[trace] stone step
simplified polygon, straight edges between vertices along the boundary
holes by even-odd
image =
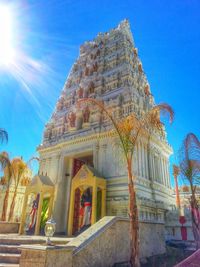
[[[18,245],[14,245],[0,244],[0,253],[7,253],[16,254],[20,254],[20,246]]]
[[[19,264],[20,256],[21,256],[20,254],[4,253],[0,253],[0,262],[1,264],[6,263],[8,263]]]
[[[12,239],[0,238],[0,244],[5,245],[14,245],[29,244],[44,244],[45,242],[45,240],[41,239],[27,239],[29,238],[25,239]]]
[[[0,263],[0,267],[19,267],[19,264],[15,264],[5,263]]]

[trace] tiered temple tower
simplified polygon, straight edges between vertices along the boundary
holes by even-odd
[[[101,121],[99,110],[91,105],[81,107],[76,103],[80,98],[90,97],[103,100],[107,108],[112,108],[117,115],[125,116],[133,112],[140,116],[154,106],[154,99],[140,60],[138,56],[138,51],[135,46],[128,21],[124,20],[114,29],[104,34],[99,33],[93,41],[85,42],[80,48],[80,55],[73,65],[51,118],[45,127],[43,142],[38,148],[40,156],[40,172],[48,175],[56,186],[56,191],[54,207],[54,217],[57,222],[57,226],[60,232],[66,232],[69,218],[69,205],[71,197],[71,181],[84,162],[95,169],[107,181],[106,196],[106,215],[113,215],[128,216],[128,194],[126,165],[120,152],[117,139],[109,135],[109,125]],[[140,220],[154,221],[160,223],[164,221],[164,213],[173,203],[169,174],[169,157],[172,151],[164,136],[154,135],[149,147],[146,140],[140,140],[137,145],[134,161],[135,172],[137,177],[137,195],[140,208]]]

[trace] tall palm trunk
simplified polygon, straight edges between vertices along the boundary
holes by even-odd
[[[13,195],[12,202],[10,208],[8,221],[10,222],[13,218],[14,211],[15,205],[15,201],[17,194],[17,190],[16,188]]]
[[[137,202],[136,197],[135,186],[133,182],[132,167],[132,160],[130,159],[127,160],[128,179],[129,199],[129,206],[130,226],[130,245],[131,253],[130,262],[132,267],[140,267],[139,254],[139,228],[138,213]]]
[[[1,219],[2,221],[6,221],[6,217],[8,205],[9,192],[9,188],[7,188],[4,198],[3,207]]]

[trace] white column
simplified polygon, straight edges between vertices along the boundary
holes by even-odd
[[[140,176],[143,177],[142,164],[142,148],[140,142],[139,143],[139,158],[140,172]]]
[[[164,158],[164,167],[165,181],[165,186],[167,186],[167,171],[166,164],[166,160]]]
[[[142,163],[143,177],[146,178],[146,171],[145,158],[145,150],[143,142],[142,144]]]
[[[94,147],[94,168],[97,169],[98,169],[99,165],[98,167],[99,163],[99,145],[97,142]]]
[[[152,154],[152,175],[154,182],[156,178],[155,171],[155,157],[153,152]]]
[[[158,183],[158,157],[156,156],[154,156],[154,169],[155,175],[155,179]]]
[[[146,179],[149,179],[149,175],[148,164],[148,149],[146,144],[144,148],[145,158],[145,165],[146,175]]]
[[[141,141],[141,159],[142,173],[142,177],[144,178],[145,177],[144,164],[144,153],[143,144]]]
[[[137,167],[138,171],[138,176],[140,176],[140,171],[141,173],[140,166],[140,162],[139,149],[139,142],[136,147],[137,147],[137,163],[138,169]]]
[[[166,182],[165,171],[164,158],[162,160],[163,174],[163,184],[166,185]]]
[[[163,157],[162,161],[163,169],[163,183],[166,187],[166,179],[165,166],[165,160]]]
[[[107,150],[106,152],[107,148],[107,144],[103,144],[102,147],[103,154],[102,152],[103,156],[103,160],[102,163],[103,163],[101,167],[102,167],[102,171],[103,177],[105,175],[106,177],[106,161],[107,155],[106,154]]]
[[[163,160],[162,155],[160,159],[161,161],[161,183],[164,184],[164,175],[163,164]]]
[[[171,187],[170,180],[169,167],[169,162],[167,160],[167,171],[168,185],[169,189]]]
[[[153,156],[151,148],[150,147],[149,153],[150,157],[149,155],[150,159],[150,175],[149,173],[150,177],[150,180],[154,181],[152,180],[154,180],[153,169]]]
[[[162,180],[163,180],[162,177],[162,159],[160,154],[159,161],[159,180],[161,184],[163,183]]]
[[[134,163],[133,161],[134,167],[135,175],[138,176],[138,164],[137,151],[137,146],[135,146],[134,155],[133,154],[134,161]]]

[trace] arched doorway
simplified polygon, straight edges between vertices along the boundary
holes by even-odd
[[[74,235],[84,227],[84,221],[87,221],[87,225],[93,224],[99,219],[105,216],[106,194],[106,180],[98,175],[95,169],[86,165],[83,165],[75,176],[72,180],[70,200],[70,207],[68,225],[68,235]],[[90,216],[90,223],[88,223],[88,216]],[[76,197],[79,195],[79,198]]]
[[[42,231],[41,227],[44,227],[46,220],[50,218],[52,214],[53,203],[54,197],[54,185],[49,177],[41,175],[36,175],[26,189],[24,199],[22,211],[21,221],[20,225],[19,234],[25,234],[23,233],[39,235]],[[28,226],[26,221],[27,217],[29,219]]]

